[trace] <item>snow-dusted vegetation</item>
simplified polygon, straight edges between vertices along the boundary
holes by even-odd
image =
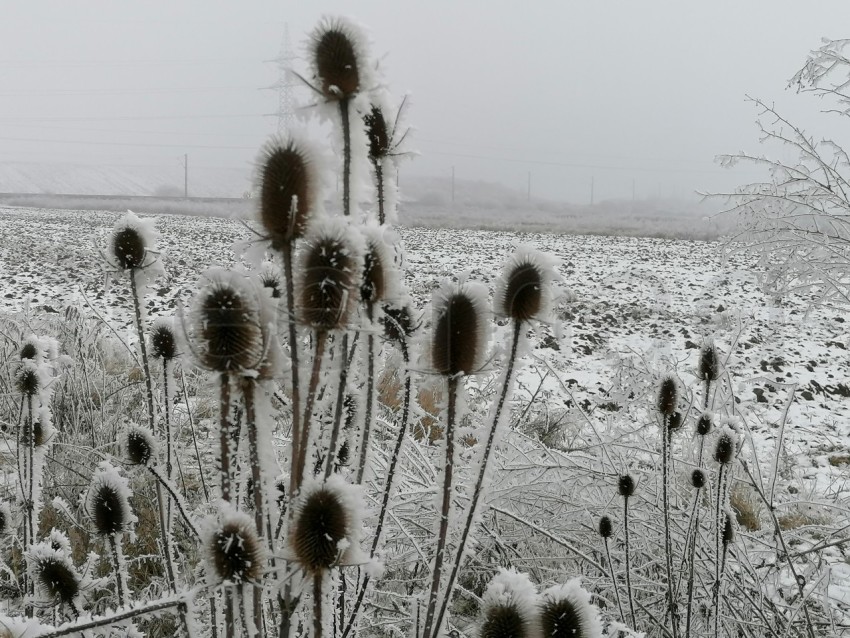
[[[315,90],[315,113],[333,124],[331,150],[300,135],[270,141],[258,156],[256,212],[249,220],[0,208],[0,397],[0,637],[50,636],[445,636],[836,636],[850,628],[850,569],[844,559],[847,521],[848,341],[845,312],[806,287],[782,298],[762,292],[746,249],[722,257],[717,243],[394,227],[398,196],[382,175],[404,156],[405,115],[383,91],[363,34],[345,19],[324,20],[310,36],[313,66],[304,79]],[[341,180],[340,199],[326,207],[326,186],[335,171]]]

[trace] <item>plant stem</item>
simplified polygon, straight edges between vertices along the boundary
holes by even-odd
[[[155,421],[152,383],[144,334],[144,328],[141,313],[141,301],[138,294],[138,290],[136,280],[137,269],[130,269],[130,273],[131,295],[133,299],[135,314],[135,319],[142,361],[146,390],[149,425],[152,432],[154,431]]]
[[[628,595],[631,621],[631,628],[637,630],[634,606],[634,598],[631,583],[631,567],[630,556],[628,503],[629,505],[629,496],[624,496],[624,523],[625,545],[625,568],[626,586]]]
[[[474,487],[469,508],[452,567],[449,579],[436,621],[436,627],[440,627],[449,604],[456,579],[460,569],[466,544],[473,525],[475,514],[483,489],[486,472],[503,410],[508,397],[509,392],[516,361],[517,351],[523,325],[521,321],[515,321],[513,325],[513,331],[510,354],[501,390],[495,410],[487,441],[485,445],[476,483]]]
[[[349,110],[349,98],[343,98],[339,100],[343,139],[343,215],[347,217],[350,213],[350,187],[351,165],[351,146],[350,133]]]
[[[432,580],[423,632],[423,638],[429,638],[432,634],[432,627],[435,638],[439,632],[439,626],[434,627],[434,620],[440,589],[443,562],[448,534],[448,521],[451,503],[454,453],[454,428],[458,383],[459,377],[453,376],[447,378],[448,393],[448,402],[445,433],[446,445],[445,467],[442,494],[442,499],[437,544],[432,575]]]
[[[672,431],[669,427],[669,417],[662,416],[662,489],[665,544],[665,553],[667,577],[667,590],[668,606],[671,616],[671,625],[673,637],[678,638],[679,615],[674,592],[675,586],[673,576],[672,540],[670,530],[670,507],[669,490],[670,474],[672,470],[671,437]]]
[[[327,332],[323,330],[317,330],[315,336],[315,344],[314,357],[302,424],[301,440],[298,446],[298,452],[295,464],[292,470],[295,477],[295,491],[291,492],[293,496],[300,487],[303,480],[304,469],[306,462],[306,458],[310,435],[310,424],[312,420],[312,414],[318,387],[322,361],[327,338]]]
[[[617,603],[621,619],[624,625],[626,621],[620,597],[619,588],[615,575],[613,563],[611,559],[610,551],[607,538],[603,538],[604,545],[608,564],[609,566],[610,576],[614,590]]]
[[[159,473],[157,469],[152,466],[146,466],[148,470],[169,495],[185,522],[196,538],[200,538],[200,534],[195,524],[188,514],[174,486],[170,483]]]
[[[370,332],[367,337],[367,377],[366,396],[365,417],[361,445],[360,454],[355,483],[361,484],[363,479],[368,455],[372,425],[374,390],[375,362],[374,341],[374,335]],[[367,306],[367,316],[371,327],[373,324],[373,308],[371,302]]]
[[[120,541],[117,537],[117,533],[108,535],[108,540],[112,555],[116,578],[116,586],[118,602],[119,607],[123,607],[125,603],[125,588],[123,580],[123,561],[121,560]]]
[[[375,158],[374,164],[376,179],[376,189],[378,208],[378,218],[380,226],[385,224],[385,211],[384,207],[385,203],[383,167],[381,158]]]
[[[231,458],[231,442],[230,403],[230,374],[222,371],[220,378],[220,472],[222,501],[231,502],[231,472],[230,468]]]
[[[720,594],[722,575],[722,539],[723,529],[725,521],[721,519],[725,497],[725,474],[726,464],[721,462],[718,472],[715,518],[715,554],[716,558],[715,569],[715,581],[713,589],[714,605],[714,627],[715,635],[719,636],[720,624],[720,607],[721,599]]]
[[[324,474],[326,481],[332,473],[337,452],[337,443],[341,428],[348,369],[347,361],[348,341],[348,333],[344,332],[342,337],[340,347],[341,354],[338,358],[341,366],[338,382],[336,404],[334,414],[334,421],[332,427],[330,440],[327,452],[326,466]],[[368,430],[368,423],[366,426]]]
[[[322,572],[318,571],[314,576],[313,581],[313,597],[314,607],[313,630],[313,638],[321,638],[323,634],[322,609]]]
[[[209,503],[209,492],[205,481],[203,467],[201,460],[193,419],[185,382],[185,375],[181,373],[181,383],[183,391],[183,395],[186,406],[190,428],[192,435],[194,448],[198,465],[198,470],[201,482],[202,488],[204,492],[205,500]]]
[[[266,527],[265,522],[264,489],[260,463],[255,401],[255,380],[245,376],[242,380],[242,391],[244,403],[246,427],[248,433],[250,462],[252,473],[254,504],[254,515],[257,534],[262,538]],[[264,635],[263,624],[263,611],[262,606],[263,586],[258,584],[254,586],[253,603],[254,623],[260,635]],[[268,537],[267,542],[271,555],[273,551],[272,538]]]
[[[299,354],[297,328],[294,307],[293,246],[292,242],[285,242],[281,249],[284,272],[286,295],[287,321],[289,337],[292,387],[291,389],[292,405],[291,413],[292,425],[292,466],[290,476],[290,495],[294,496],[300,483],[294,470],[296,460],[298,456],[302,436],[301,427],[299,367]]]
[[[185,606],[185,601],[181,600],[168,600],[160,602],[156,602],[119,613],[107,616],[103,618],[94,620],[81,624],[76,624],[53,631],[45,633],[38,634],[39,638],[58,638],[72,634],[81,635],[86,631],[120,623],[124,621],[148,614],[158,613],[176,607]]]
[[[695,555],[696,541],[699,530],[699,503],[700,493],[698,490],[695,495],[695,500],[691,518],[691,526],[693,529],[693,533],[686,541],[690,540],[690,545],[688,549],[688,568],[689,572],[687,584],[687,604],[685,638],[690,638],[692,615],[694,588]]]

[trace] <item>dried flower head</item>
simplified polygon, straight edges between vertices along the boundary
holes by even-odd
[[[711,432],[713,423],[712,415],[708,412],[704,412],[699,418],[697,422],[696,431],[698,435],[702,436],[706,436]]]
[[[56,601],[67,604],[73,604],[80,591],[80,579],[67,553],[55,549],[45,542],[32,545],[27,554],[27,558],[34,581],[38,584],[40,594],[44,598],[52,602]]]
[[[725,465],[733,461],[737,453],[737,437],[733,430],[728,426],[724,426],[720,432],[717,439],[714,455],[714,460],[719,463]]]
[[[378,162],[389,154],[391,147],[391,142],[386,120],[384,116],[382,108],[376,104],[372,104],[370,111],[363,117],[369,144],[369,149],[368,153],[370,161],[374,163]]]
[[[384,228],[373,224],[369,224],[362,229],[365,242],[363,270],[360,286],[360,300],[366,304],[375,304],[394,294],[394,271],[392,267],[392,260],[386,238],[386,232]]]
[[[684,422],[683,415],[680,411],[676,411],[668,417],[667,422],[668,429],[671,431],[676,431],[682,428]]]
[[[677,383],[674,377],[668,376],[663,379],[659,388],[658,401],[658,409],[661,414],[665,416],[671,416],[676,410],[678,399],[678,390]]]
[[[327,100],[332,101],[351,98],[360,91],[366,62],[364,38],[359,28],[346,19],[335,17],[324,17],[311,36],[310,51],[317,88]]]
[[[354,546],[360,523],[359,502],[361,495],[357,487],[346,483],[339,475],[334,475],[324,482],[317,479],[305,483],[297,499],[295,516],[289,542],[298,564],[308,573],[316,573],[347,562],[351,556],[350,551]]]
[[[716,381],[719,377],[720,369],[719,355],[715,345],[710,342],[701,348],[699,365],[697,369],[697,375],[700,380]]]
[[[37,339],[33,336],[32,338],[28,338],[21,344],[20,355],[21,360],[27,359],[31,360],[35,360],[39,357],[40,349]]]
[[[250,516],[225,506],[220,513],[218,522],[207,535],[205,544],[210,572],[218,582],[240,583],[247,582],[258,582],[262,576],[264,561],[264,552],[254,522]]]
[[[632,476],[628,474],[624,474],[619,477],[618,482],[618,491],[621,496],[625,498],[631,497],[634,493],[636,488],[636,484]]]
[[[153,358],[162,358],[163,360],[170,361],[177,357],[178,352],[177,347],[177,342],[172,319],[167,317],[159,317],[152,323],[149,335],[151,347],[151,354]]]
[[[119,270],[130,270],[145,269],[153,265],[156,261],[155,244],[157,235],[151,219],[142,220],[129,210],[123,217],[116,221],[109,238],[106,259],[111,266]]]
[[[482,597],[482,620],[478,635],[482,638],[527,638],[539,635],[539,625],[537,616],[538,596],[536,589],[527,576],[512,569],[501,568],[490,582]]]
[[[520,246],[506,262],[496,284],[494,299],[494,311],[499,315],[508,317],[517,322],[539,319],[549,312],[552,296],[552,282],[555,276],[554,268],[555,262],[552,258],[528,246]]]
[[[205,273],[204,278],[208,281],[192,301],[185,336],[191,351],[200,367],[217,372],[240,372],[258,369],[269,352],[270,338],[262,297],[248,278],[235,272],[214,268]]]
[[[157,444],[156,440],[152,432],[147,428],[136,425],[132,425],[127,428],[124,438],[123,444],[125,455],[130,463],[136,465],[148,465],[151,459],[156,457]]]
[[[436,292],[432,305],[434,315],[430,353],[433,369],[440,374],[451,377],[461,374],[468,375],[478,372],[482,368],[488,347],[490,323],[487,314],[487,290],[483,285],[475,283],[464,283],[457,285],[445,284]]]
[[[274,250],[279,250],[306,233],[309,221],[315,214],[321,198],[320,193],[321,178],[318,167],[317,155],[309,144],[296,137],[289,137],[285,140],[273,139],[263,147],[258,163],[259,217]]]
[[[724,547],[734,542],[735,537],[735,533],[733,517],[731,513],[727,511],[724,518],[724,526],[722,534],[722,543]]]
[[[600,536],[604,539],[610,538],[613,534],[613,525],[611,519],[607,515],[603,515],[599,520],[598,531]]]
[[[564,585],[548,588],[542,595],[542,602],[540,610],[540,619],[543,636],[554,638],[600,638],[602,634],[597,608],[590,603],[590,594],[580,586],[580,579],[572,579]]]
[[[315,225],[306,240],[301,267],[302,271],[298,310],[301,321],[316,330],[333,330],[344,327],[353,303],[357,298],[361,265],[361,241],[354,228],[337,218],[332,218]]]
[[[696,469],[691,473],[690,482],[693,487],[698,490],[702,489],[706,485],[707,479],[705,472],[701,469]]]
[[[130,504],[131,491],[127,479],[120,474],[118,470],[107,461],[102,461],[94,475],[86,496],[85,505],[86,510],[93,523],[97,533],[106,536],[129,531],[131,527],[137,520],[132,511]]]
[[[38,394],[41,389],[44,385],[43,374],[39,367],[33,359],[24,359],[17,367],[15,371],[14,381],[17,392],[27,397],[32,397]]]

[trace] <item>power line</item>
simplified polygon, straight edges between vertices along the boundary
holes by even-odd
[[[257,150],[257,146],[200,145],[196,144],[174,144],[119,142],[50,139],[38,138],[10,137],[0,137],[0,140],[5,141],[33,142],[83,145],[106,146],[141,147],[162,148],[185,148],[208,149],[249,150]]]

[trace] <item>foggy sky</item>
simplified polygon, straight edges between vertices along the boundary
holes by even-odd
[[[416,129],[409,146],[422,154],[401,168],[404,175],[450,175],[453,165],[459,178],[499,181],[524,192],[530,171],[534,196],[585,202],[593,179],[596,199],[638,196],[686,196],[696,190],[725,190],[759,175],[748,169],[722,170],[712,160],[719,153],[758,149],[754,106],[745,102],[745,93],[773,102],[817,137],[832,135],[841,122],[813,115],[824,104],[784,87],[822,37],[850,38],[850,2],[804,3],[784,0],[690,2],[659,0],[632,2],[373,0],[313,2],[183,0],[132,2],[76,0],[15,2],[5,0],[0,28],[0,162],[14,161],[170,167],[182,176],[181,159],[187,152],[191,168],[226,167],[247,173],[262,142],[276,130],[277,93],[260,89],[276,83],[279,71],[271,60],[279,56],[285,23],[297,54],[303,54],[305,35],[323,14],[344,14],[369,28],[374,56],[379,57],[394,93],[412,93],[407,122]],[[307,70],[303,58],[295,68]]]

